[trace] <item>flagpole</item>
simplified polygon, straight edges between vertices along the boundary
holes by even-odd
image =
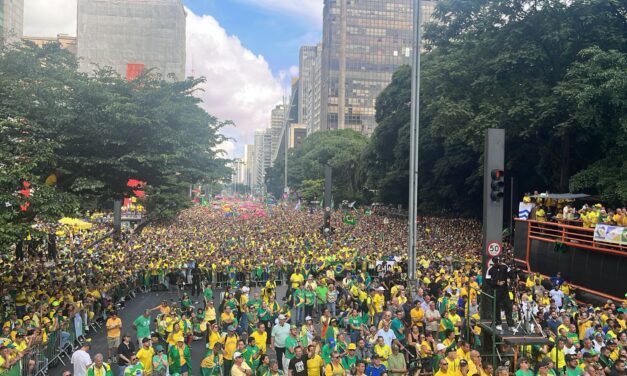
[[[420,53],[421,49],[420,4],[420,0],[414,0],[413,25],[414,29],[413,40],[413,51],[411,105],[410,151],[409,182],[409,201],[408,220],[409,224],[408,249],[408,277],[410,281],[414,281],[416,277],[416,245],[417,223],[418,173],[419,122],[419,102],[420,80]]]

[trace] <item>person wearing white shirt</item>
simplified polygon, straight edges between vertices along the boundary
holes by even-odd
[[[88,367],[92,364],[91,358],[88,352],[90,348],[90,343],[86,342],[77,350],[72,354],[71,361],[74,370],[73,375],[76,376],[86,376]]]

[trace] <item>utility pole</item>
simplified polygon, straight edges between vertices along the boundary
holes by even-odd
[[[414,29],[413,40],[412,90],[411,94],[410,145],[409,198],[408,219],[409,227],[408,250],[408,279],[413,282],[416,277],[416,250],[417,218],[418,182],[419,122],[419,103],[420,79],[421,23],[420,0],[414,0],[413,25]]]

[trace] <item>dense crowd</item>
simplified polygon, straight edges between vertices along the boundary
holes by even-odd
[[[77,313],[89,318],[103,311],[109,352],[91,357],[88,341],[72,355],[75,376],[144,375],[192,375],[192,362],[200,365],[198,372],[204,375],[262,376],[381,375],[398,376],[422,372],[441,376],[510,374],[521,376],[554,374],[608,376],[625,375],[627,303],[609,302],[603,306],[577,305],[568,284],[558,276],[548,282],[534,275],[521,279],[514,312],[517,320],[536,323],[533,330],[547,334],[549,345],[517,347],[502,344],[498,346],[499,367],[495,370],[482,345],[479,306],[481,281],[480,266],[480,224],[471,220],[424,217],[419,220],[417,286],[408,286],[406,275],[406,222],[401,219],[355,213],[356,225],[343,223],[340,215],[333,216],[334,235],[327,236],[319,230],[323,215],[276,206],[268,216],[229,217],[219,208],[196,207],[183,212],[174,224],[150,227],[117,243],[110,239],[88,246],[108,230],[105,225],[57,239],[58,253],[56,260],[44,260],[45,255],[31,255],[23,260],[4,258],[2,296],[6,296],[5,313],[7,317],[0,340],[0,371],[6,370],[28,351],[29,346],[46,341],[46,334],[66,325]],[[122,323],[116,312],[115,288],[134,277],[145,287],[181,292],[179,302],[162,301],[130,323]],[[190,345],[206,344],[205,358],[191,360]],[[278,288],[282,280],[287,283],[286,292]]]

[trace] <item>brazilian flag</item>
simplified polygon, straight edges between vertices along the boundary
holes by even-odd
[[[354,225],[352,226],[356,225],[357,221],[350,213],[345,211],[344,213],[343,222],[347,224]]]
[[[366,216],[370,216],[372,214],[372,210],[370,208],[366,208],[364,211],[364,213]]]

